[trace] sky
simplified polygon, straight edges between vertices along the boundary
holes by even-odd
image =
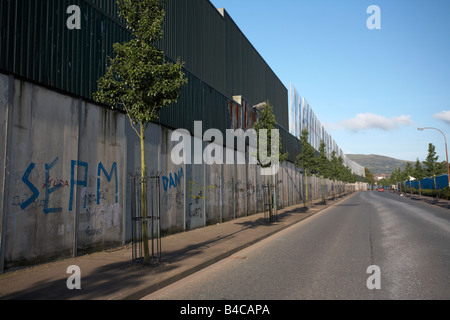
[[[215,7],[225,9],[245,35],[287,88],[292,84],[301,96],[307,100],[318,118],[346,154],[377,154],[410,161],[425,160],[430,142],[434,144],[440,161],[446,160],[444,136],[436,130],[417,131],[418,127],[433,127],[441,130],[450,139],[450,0],[291,0],[210,0]],[[375,22],[374,11],[367,12],[371,5],[376,5],[380,10],[380,29],[368,29],[367,22]]]

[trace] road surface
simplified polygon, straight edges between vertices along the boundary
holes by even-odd
[[[172,285],[147,296],[146,300],[275,300],[332,299],[370,300],[375,299],[450,299],[450,210],[436,207],[386,192],[362,192],[236,254]]]

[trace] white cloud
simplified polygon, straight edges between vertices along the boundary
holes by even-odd
[[[397,117],[387,118],[376,114],[370,113],[364,113],[358,114],[354,118],[342,121],[338,126],[339,128],[344,129],[355,131],[360,131],[370,129],[380,129],[386,131],[394,130],[404,126],[410,126],[414,125],[414,121],[412,121],[411,116],[402,115]]]
[[[448,124],[450,124],[450,111],[443,111],[434,115],[434,119],[442,120],[443,121]]]

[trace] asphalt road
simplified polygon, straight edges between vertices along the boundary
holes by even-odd
[[[392,299],[450,299],[450,210],[387,193],[371,191],[360,193],[306,220],[197,273],[146,297],[147,300],[258,300],[349,299],[353,300]],[[370,285],[380,284],[380,288],[368,288],[368,281]],[[379,273],[374,269],[368,270],[369,266],[378,266]]]

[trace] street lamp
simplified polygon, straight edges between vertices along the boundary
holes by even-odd
[[[260,103],[252,107],[256,110],[259,111],[261,111],[265,106],[266,108],[267,103],[265,102],[261,102],[263,103]]]
[[[450,170],[448,158],[447,146],[447,142],[445,134],[440,130],[436,128],[432,127],[424,127],[422,128],[418,128],[419,131],[424,131],[426,129],[431,129],[439,131],[444,137],[445,143],[446,159],[447,165],[447,169],[448,181],[449,187],[450,185]]]

